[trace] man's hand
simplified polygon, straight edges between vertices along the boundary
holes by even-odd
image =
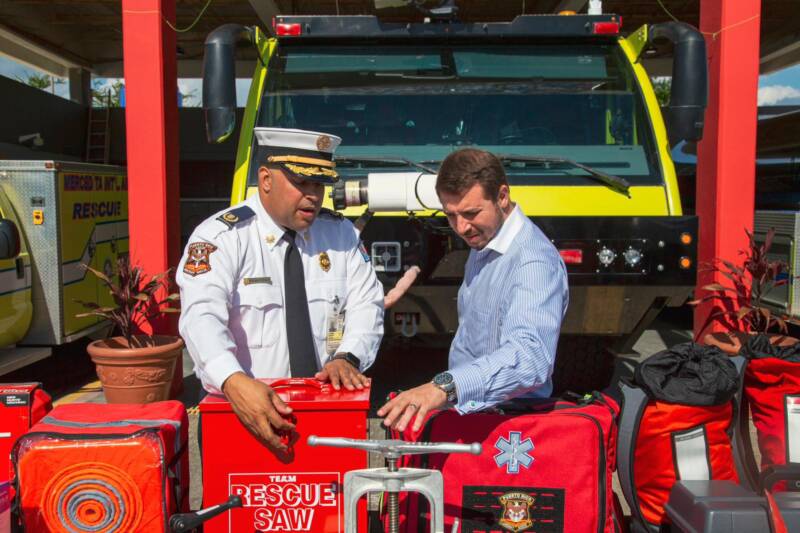
[[[403,392],[388,402],[377,411],[378,417],[385,417],[384,425],[398,431],[404,431],[412,419],[414,420],[413,431],[419,431],[429,411],[444,407],[447,402],[447,394],[442,390],[431,383],[427,383],[412,389]]]
[[[362,389],[370,383],[370,379],[360,373],[358,369],[348,362],[342,359],[335,359],[326,363],[320,372],[313,377],[324,382],[330,382],[334,389],[338,391],[343,386],[348,390]]]
[[[285,432],[293,430],[295,426],[282,417],[292,413],[292,409],[284,403],[275,391],[264,383],[254,379],[241,372],[236,372],[226,379],[221,389],[229,401],[234,412],[247,429],[263,443],[274,450],[280,452],[288,452],[288,447],[281,441],[278,431]]]

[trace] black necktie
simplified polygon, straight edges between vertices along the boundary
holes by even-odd
[[[284,264],[285,314],[287,338],[289,351],[290,368],[292,377],[313,377],[317,371],[317,363],[306,292],[303,266],[299,252],[295,245],[294,239],[297,232],[287,229],[284,238],[288,243]]]

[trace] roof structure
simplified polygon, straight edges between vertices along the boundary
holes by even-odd
[[[66,77],[70,68],[88,69],[98,76],[122,77],[122,4],[121,0],[4,0],[0,5],[0,52],[59,76]],[[266,30],[270,30],[272,17],[278,14],[376,14],[373,0],[209,0],[178,0],[176,4],[176,26],[178,30],[178,77],[199,77],[205,37],[211,30],[224,23],[259,24]],[[761,72],[766,73],[800,62],[800,20],[796,16],[796,2],[792,0],[763,0],[761,20]],[[632,31],[644,24],[676,19],[698,26],[700,0],[605,0],[603,11],[623,16],[623,31]],[[520,14],[554,13],[564,10],[585,11],[588,0],[457,0],[460,19],[475,21],[504,21]],[[421,20],[422,16],[412,8],[393,8],[380,11],[380,16],[388,20]],[[253,59],[251,51],[243,50],[242,67]],[[249,65],[240,75],[249,76]]]

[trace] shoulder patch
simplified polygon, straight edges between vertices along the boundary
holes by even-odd
[[[228,228],[232,228],[237,224],[255,216],[255,212],[247,205],[244,205],[230,210],[217,217],[217,220],[225,224]]]
[[[342,214],[336,211],[326,208],[325,209],[324,207],[320,209],[319,215],[324,216],[325,216],[336,219],[343,219],[344,217]]]

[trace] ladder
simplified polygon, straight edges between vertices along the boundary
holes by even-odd
[[[85,161],[94,163],[108,164],[109,160],[110,145],[109,126],[111,95],[111,90],[107,90],[104,96],[105,105],[101,107],[94,107],[94,102],[89,106],[88,117],[86,152]]]

